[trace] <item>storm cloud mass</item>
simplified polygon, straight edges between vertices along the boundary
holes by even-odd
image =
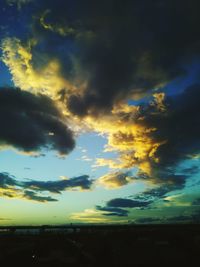
[[[67,156],[75,147],[75,136],[78,144],[73,153],[61,164],[60,157],[55,160],[49,155],[40,161],[47,163],[47,180],[37,180],[31,179],[19,180],[9,174],[13,173],[18,177],[26,177],[17,168],[9,172],[10,167],[5,168],[9,173],[0,172],[0,196],[10,198],[19,198],[41,202],[56,202],[55,194],[59,195],[66,190],[94,191],[95,197],[88,202],[90,194],[86,195],[87,209],[84,201],[79,205],[86,210],[74,214],[75,219],[107,222],[116,218],[123,220],[132,217],[136,223],[187,221],[195,218],[199,204],[198,189],[199,184],[200,134],[200,61],[200,2],[196,0],[186,1],[152,0],[104,0],[100,1],[86,0],[3,0],[0,17],[0,64],[3,79],[0,86],[0,150],[11,148],[29,156],[36,156],[45,154],[50,150],[56,151],[59,156]],[[50,181],[51,171],[63,179]],[[60,175],[61,170],[69,171],[70,179]],[[37,173],[33,163],[26,171]],[[71,205],[78,210],[72,194],[67,200],[71,197]],[[82,202],[81,192],[76,200]],[[4,85],[9,80],[10,88]],[[188,213],[182,210],[188,208]],[[163,209],[163,214],[158,212]],[[40,176],[45,177],[46,173]]]
[[[119,106],[129,99],[140,99],[145,96],[153,94],[155,89],[161,88],[166,84],[176,78],[188,74],[183,64],[190,64],[200,53],[200,37],[198,9],[199,5],[197,1],[182,1],[179,9],[179,1],[139,1],[126,1],[123,5],[121,1],[103,1],[99,2],[89,1],[45,1],[29,3],[35,15],[31,24],[33,41],[25,41],[21,42],[14,40],[5,42],[3,47],[7,54],[3,56],[5,63],[10,64],[9,56],[11,52],[9,46],[16,47],[18,58],[26,64],[27,70],[35,75],[40,71],[46,75],[50,75],[44,70],[48,67],[59,74],[52,81],[55,86],[54,96],[64,104],[67,112],[72,115],[76,115],[81,118],[86,117],[96,117],[100,118],[99,124],[105,121],[109,115],[113,125],[117,122],[122,121],[120,127],[114,126],[120,130],[111,131],[107,130],[110,145],[119,150],[124,162],[120,167],[129,168],[135,166],[139,167],[139,176],[154,177],[159,181],[164,180],[172,183],[183,179],[175,173],[173,168],[182,160],[187,159],[187,154],[193,154],[198,148],[198,109],[198,85],[193,85],[182,94],[170,99],[161,94],[155,97],[155,105],[146,104],[139,106],[137,112],[120,112]],[[93,122],[88,125],[98,132],[98,126]],[[127,146],[127,150],[118,147],[122,140]],[[21,53],[25,49],[31,61]],[[30,87],[39,86],[31,83],[29,79]],[[50,82],[46,88],[52,87]],[[133,130],[136,126],[140,130]]]
[[[178,1],[163,1],[159,0],[153,1],[107,1],[95,2],[90,0],[78,1],[42,1],[40,14],[43,17],[35,21],[35,33],[42,37],[42,46],[37,45],[34,49],[35,53],[42,49],[52,55],[58,56],[62,67],[63,75],[69,78],[72,82],[78,79],[87,79],[83,90],[78,90],[67,98],[67,106],[72,113],[81,116],[111,111],[114,104],[128,97],[135,98],[140,98],[153,89],[162,85],[180,75],[185,75],[185,69],[181,66],[181,62],[187,62],[193,59],[200,51],[200,31],[198,26],[200,22],[198,14],[199,5],[198,1],[181,1],[181,9]],[[48,13],[44,11],[48,5]],[[54,44],[50,44],[53,38]]]

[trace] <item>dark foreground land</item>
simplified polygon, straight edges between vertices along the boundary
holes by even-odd
[[[153,266],[199,266],[200,244],[200,225],[156,225],[140,226],[135,225],[131,226],[91,226],[75,228],[71,232],[59,231],[58,227],[56,231],[44,231],[44,228],[36,234],[26,233],[18,233],[12,229],[8,231],[0,230],[0,266],[21,266],[22,264],[26,266],[118,266]]]

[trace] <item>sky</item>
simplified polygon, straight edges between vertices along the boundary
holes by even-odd
[[[200,223],[200,218],[200,74],[200,32],[199,1],[139,0],[130,1],[114,0],[99,1],[85,0],[0,0],[0,166],[0,225],[38,225],[49,224],[62,225],[72,223],[134,223],[139,224]]]

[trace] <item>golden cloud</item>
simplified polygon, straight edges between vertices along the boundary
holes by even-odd
[[[42,15],[40,18],[40,23],[44,29],[51,31],[55,33],[57,33],[62,36],[72,35],[76,34],[76,30],[74,28],[67,26],[65,26],[57,24],[51,24],[46,22],[46,19],[47,15],[51,13],[51,11],[50,10],[46,10]]]
[[[112,169],[117,169],[138,167],[142,171],[150,176],[152,173],[151,167],[152,163],[159,163],[159,159],[156,155],[157,149],[167,141],[165,140],[159,141],[152,139],[152,133],[157,130],[154,128],[150,128],[143,124],[142,116],[138,116],[138,111],[139,107],[129,106],[124,104],[119,106],[119,110],[117,113],[117,107],[116,105],[111,116],[107,115],[96,118],[89,116],[85,119],[87,123],[91,128],[105,136],[106,136],[108,141],[104,151],[105,152],[115,151],[118,152],[119,158],[115,159],[97,158],[95,166],[108,166]],[[164,97],[163,93],[155,96],[155,100],[153,103],[158,109],[164,111],[164,106],[163,101]]]
[[[33,66],[32,58],[32,49],[37,43],[37,39],[30,39],[26,44],[22,44],[20,40],[16,38],[7,38],[2,41],[1,47],[3,54],[2,59],[9,69],[15,86],[19,87],[23,90],[31,91],[34,93],[42,93],[47,95],[53,98],[55,98],[58,92],[63,88],[71,88],[73,87],[68,80],[65,79],[61,76],[60,71],[61,66],[59,60],[55,59],[45,59],[46,55],[38,55],[38,57],[43,57],[43,61],[47,61],[47,63],[42,69],[40,68],[38,69]]]
[[[98,181],[99,184],[104,186],[108,189],[115,189],[133,182],[134,180],[134,178],[128,173],[117,172],[113,172],[105,175],[99,178]]]
[[[106,218],[103,214],[102,216],[102,211],[100,211],[93,209],[86,209],[82,212],[80,212],[72,213],[70,217],[71,220],[89,223],[112,223],[116,221],[116,218],[117,220],[117,222],[124,223],[128,221],[126,220],[119,219],[117,218],[116,217],[110,218],[112,217]]]

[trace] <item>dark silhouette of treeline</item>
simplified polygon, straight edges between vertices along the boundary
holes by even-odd
[[[200,243],[200,225],[179,225],[90,225],[46,226],[38,227],[30,226],[25,229],[25,226],[17,227],[0,227],[0,266],[5,266],[25,264],[27,266],[103,266],[107,265],[114,266],[124,266],[128,265],[133,266],[148,266],[152,265],[159,266],[181,266],[186,264],[188,266],[196,266],[195,261],[199,259]],[[25,232],[27,229],[38,229],[38,232]],[[24,229],[25,231],[20,233],[17,229]]]

